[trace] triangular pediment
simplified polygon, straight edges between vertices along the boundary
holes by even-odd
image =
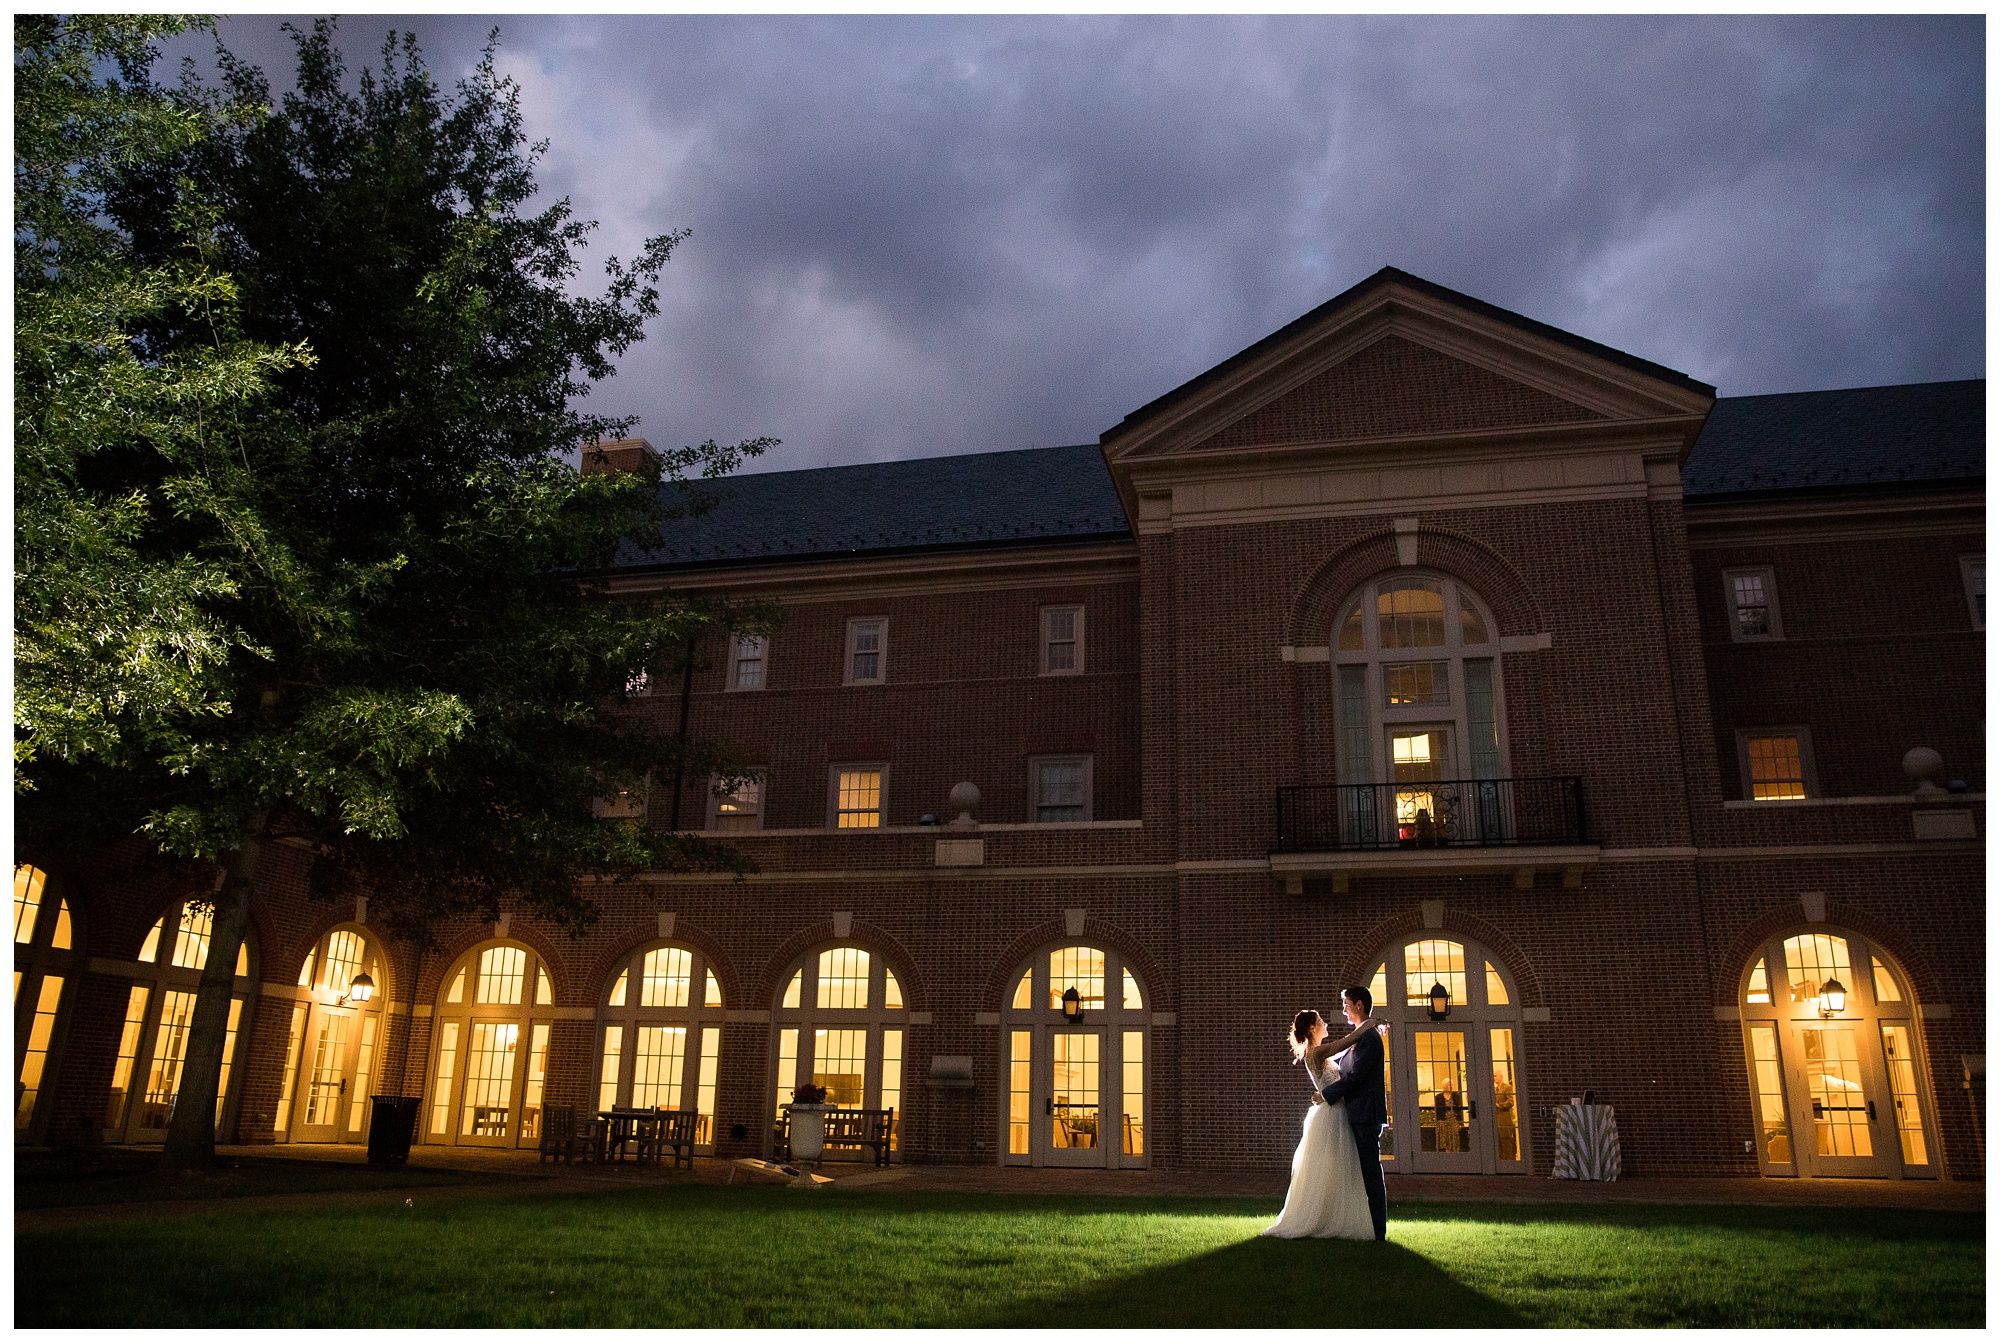
[[[1449,433],[1604,419],[1604,413],[1391,332],[1229,425],[1198,445],[1208,449]]]
[[[1100,440],[1116,477],[1121,464],[1172,457],[1226,457],[1237,452],[1341,450],[1343,444],[1459,439],[1561,426],[1586,431],[1593,425],[1688,421],[1689,441],[1713,401],[1714,389],[1676,372],[1392,269],[1386,269],[1131,415]]]

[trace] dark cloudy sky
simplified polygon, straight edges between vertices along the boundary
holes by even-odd
[[[664,278],[661,316],[594,403],[643,418],[640,431],[659,445],[770,434],[785,440],[756,470],[1078,442],[1387,264],[1692,374],[1731,395],[1982,376],[1984,357],[1984,18],[1629,17],[428,17],[344,19],[344,43],[358,67],[392,26],[414,29],[443,82],[457,79],[497,23],[501,69],[520,82],[530,135],[552,142],[540,181],[602,225],[591,250],[629,257],[646,234],[692,229]],[[224,19],[223,38],[284,81],[276,18]]]

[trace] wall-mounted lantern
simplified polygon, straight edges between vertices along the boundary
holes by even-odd
[[[342,995],[341,1001],[351,1001],[357,1003],[365,1003],[372,999],[374,988],[373,978],[364,972],[353,977],[346,994]]]
[[[1448,989],[1440,982],[1435,982],[1429,994],[1429,1017],[1435,1021],[1443,1021],[1447,1019],[1450,1005],[1450,997]]]
[[[1080,1023],[1083,1013],[1081,996],[1076,988],[1072,987],[1065,990],[1062,996],[1062,1010],[1065,1020],[1072,1025]]]
[[[1836,978],[1829,978],[1822,986],[1820,992],[1820,1015],[1824,1018],[1830,1018],[1845,1010],[1846,987]]]

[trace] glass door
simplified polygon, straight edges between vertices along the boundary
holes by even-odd
[[[1388,730],[1388,754],[1394,782],[1394,826],[1399,845],[1406,847],[1429,847],[1448,843],[1454,837],[1457,806],[1450,790],[1426,785],[1456,778],[1449,727],[1429,726],[1393,727]]]
[[[349,1051],[356,1013],[351,1009],[314,1004],[309,1025],[304,1085],[300,1089],[299,1112],[296,1118],[294,1140],[304,1142],[338,1142],[341,1138],[343,1116],[349,1083]]]
[[[1103,1030],[1051,1028],[1046,1034],[1048,1070],[1040,1128],[1043,1165],[1102,1166],[1113,1164],[1106,1141],[1102,1087],[1104,1076]]]
[[[1416,1141],[1409,1145],[1414,1170],[1479,1172],[1486,1145],[1477,1140],[1483,1112],[1467,1088],[1472,1072],[1467,1030],[1419,1027],[1410,1031],[1410,1062]],[[1484,1112],[1485,1123],[1490,1127],[1491,1107]]]
[[[1869,1041],[1857,1023],[1836,1021],[1794,1021],[1799,1066],[1796,1131],[1812,1136],[1802,1155],[1816,1176],[1896,1176],[1901,1166],[1894,1106],[1886,1103],[1879,1069],[1869,1055]]]

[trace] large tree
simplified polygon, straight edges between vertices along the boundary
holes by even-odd
[[[496,917],[503,900],[575,929],[595,917],[582,879],[645,870],[741,870],[741,856],[697,839],[594,815],[593,801],[663,777],[731,769],[719,751],[657,731],[621,706],[637,670],[670,671],[715,623],[754,624],[756,616],[677,601],[614,601],[602,578],[625,548],[652,546],[685,498],[661,480],[723,473],[766,441],[685,448],[634,473],[583,474],[564,457],[630,427],[578,407],[657,310],[656,280],[682,234],[652,237],[628,265],[609,258],[602,294],[574,293],[587,228],[563,201],[535,210],[535,161],[511,83],[495,75],[490,45],[478,69],[448,94],[430,76],[412,39],[389,37],[378,68],[349,76],[325,21],[295,36],[296,87],[274,104],[265,75],[221,50],[219,88],[187,75],[170,95],[147,85],[143,28],[123,66],[126,101],[185,129],[144,143],[63,217],[94,209],[109,244],[134,268],[200,267],[216,292],[201,303],[174,296],[121,315],[117,330],[146,368],[253,361],[240,386],[172,440],[108,424],[73,469],[77,495],[130,503],[123,545],[143,565],[203,577],[177,595],[200,633],[175,665],[199,668],[199,694],[95,697],[107,732],[62,736],[28,722],[22,810],[98,796],[113,825],[128,816],[164,853],[214,862],[224,871],[165,1160],[183,1168],[209,1158],[232,969],[262,851],[279,838],[312,845],[314,888],[328,896],[361,889],[397,933],[417,936],[451,913]],[[48,20],[46,48],[88,44],[106,24]],[[38,615],[76,642],[69,612],[44,604]],[[23,825],[68,823],[47,810]]]

